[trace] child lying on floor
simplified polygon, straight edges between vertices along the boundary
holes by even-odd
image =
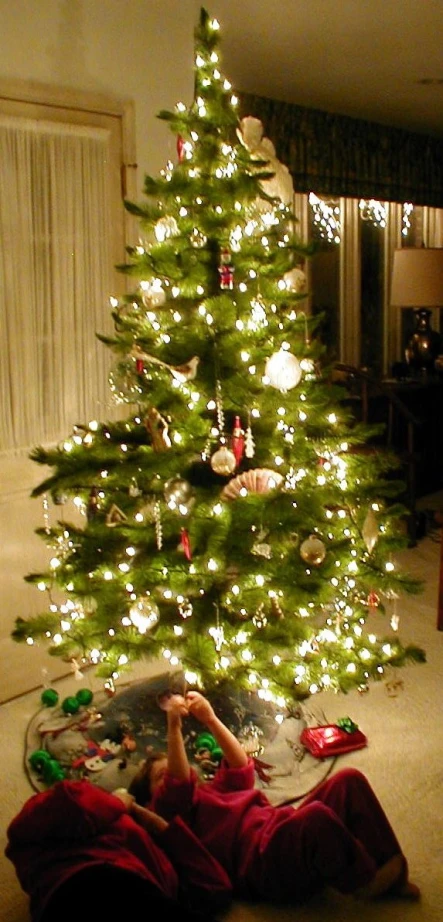
[[[32,922],[58,922],[62,919],[76,918],[85,922],[122,920],[134,906],[140,905],[154,918],[177,918],[182,922],[209,921],[212,913],[228,905],[232,890],[228,875],[179,817],[169,823],[158,815],[135,804],[134,799],[126,793],[112,794],[102,790],[88,780],[74,781],[65,780],[40,793],[31,796],[8,827],[5,854],[13,862],[21,887],[29,896]]]
[[[271,805],[263,792],[255,788],[254,764],[235,737],[216,715],[208,700],[196,691],[190,691],[184,698],[178,695],[172,697],[167,710],[167,753],[158,753],[144,763],[128,789],[140,804],[145,804],[165,818],[182,817],[207,848],[227,871],[234,886],[234,894],[255,899],[301,903],[326,886],[362,899],[371,899],[386,895],[409,899],[418,899],[421,891],[408,879],[408,865],[395,834],[370,784],[362,773],[350,767],[340,771],[305,798],[299,807]],[[207,727],[223,751],[224,759],[213,780],[202,783],[188,762],[182,732],[182,718],[191,714]]]

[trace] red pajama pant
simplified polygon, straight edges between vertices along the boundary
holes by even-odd
[[[355,769],[347,768],[335,774],[305,799],[298,808],[275,808],[275,821],[258,831],[252,822],[250,830],[252,837],[256,836],[256,842],[243,853],[242,882],[250,895],[260,898],[301,902],[328,885],[346,894],[367,884],[373,877],[377,869],[401,849],[393,830],[378,800],[365,776]],[[242,831],[243,846],[247,838],[247,822]]]

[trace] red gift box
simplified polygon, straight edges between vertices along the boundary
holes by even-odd
[[[318,758],[324,758],[337,755],[365,747],[367,744],[367,738],[358,728],[349,733],[336,725],[332,724],[328,725],[306,728],[301,732],[300,741],[311,754]]]

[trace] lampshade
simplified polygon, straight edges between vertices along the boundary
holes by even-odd
[[[420,308],[418,307],[443,307],[443,247],[441,248],[404,248],[395,250],[394,255],[390,302],[394,306]]]

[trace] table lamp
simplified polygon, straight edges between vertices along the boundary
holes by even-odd
[[[436,359],[442,350],[442,336],[431,328],[431,308],[443,306],[443,248],[417,248],[405,247],[394,251],[391,291],[391,305],[407,308],[414,308],[415,318],[415,328],[406,346],[405,353],[406,361],[413,374],[428,374],[434,372]]]

